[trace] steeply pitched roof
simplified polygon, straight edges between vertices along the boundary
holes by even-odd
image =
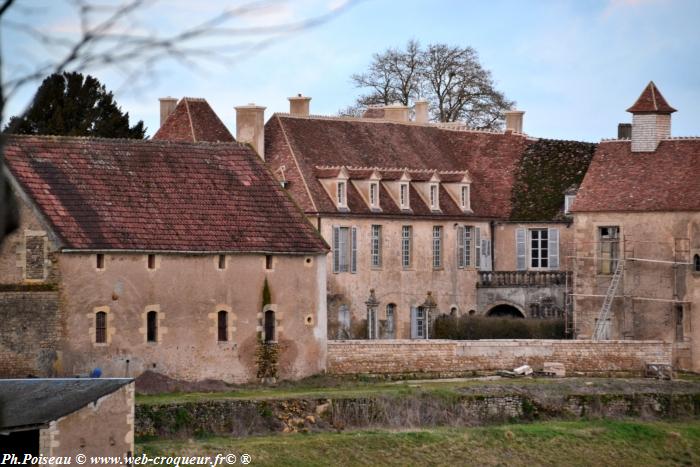
[[[312,117],[299,117],[276,113],[266,124],[266,159],[277,172],[283,166],[290,193],[307,213],[338,213],[335,205],[316,177],[315,167],[338,166],[393,168],[405,167],[409,170],[468,171],[473,181],[471,189],[471,206],[475,216],[507,218],[512,210],[511,191],[517,166],[524,150],[530,141],[524,135],[441,129],[434,126],[388,122],[379,120]],[[415,206],[411,197],[411,205],[415,215],[436,215],[418,199]],[[381,192],[380,202],[384,208],[385,195]],[[349,190],[348,201],[351,213],[353,209]],[[441,196],[441,203],[449,198]]]
[[[0,430],[9,430],[28,427],[41,426],[76,411],[115,391],[134,380],[128,378],[84,379],[73,378],[71,379],[18,379],[0,380]]]
[[[173,111],[151,139],[158,140],[198,142],[233,142],[235,139],[207,102],[205,99],[184,97],[179,102]]]
[[[654,83],[650,81],[634,104],[626,111],[633,113],[656,113],[667,114],[675,112],[677,110],[669,105]]]
[[[661,141],[655,152],[632,152],[630,141],[605,141],[600,143],[577,195],[573,208],[574,212],[674,211],[700,211],[700,184],[697,179],[700,174],[700,139],[668,139]]]
[[[201,143],[30,136],[9,136],[5,146],[6,163],[23,190],[31,198],[67,249],[114,250],[253,252],[301,254],[326,251],[327,245],[269,172],[257,155],[246,146],[235,143]]]

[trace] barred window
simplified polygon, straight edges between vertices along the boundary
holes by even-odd
[[[107,314],[103,311],[98,311],[95,316],[95,343],[106,343],[106,324],[107,318],[106,320]]]
[[[412,253],[412,226],[402,226],[402,264],[403,268],[410,268],[412,263],[411,253]]]
[[[222,310],[218,312],[217,318],[218,336],[218,341],[223,342],[228,341],[228,311]]]
[[[442,266],[442,242],[443,226],[433,226],[433,241],[432,245],[433,255],[433,259],[432,263],[434,269],[440,269]]]
[[[374,268],[380,268],[382,265],[382,225],[371,225],[371,266]]]

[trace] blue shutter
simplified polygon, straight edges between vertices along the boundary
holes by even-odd
[[[481,239],[481,270],[486,271],[492,271],[491,256],[491,239]]]
[[[482,268],[481,267],[481,242],[480,229],[479,227],[475,227],[475,267],[478,269]]]
[[[549,256],[548,260],[549,268],[554,270],[559,269],[559,230],[555,228],[549,228],[548,231],[548,250]]]
[[[519,271],[523,271],[527,269],[526,241],[526,229],[518,228],[516,231],[516,269]]]
[[[339,227],[333,226],[332,242],[333,250],[333,272],[338,274],[339,270],[340,257],[339,232]]]
[[[350,267],[351,269],[351,273],[357,273],[357,228],[352,226],[351,231],[351,263]]]
[[[411,339],[417,339],[418,337],[417,322],[417,308],[413,306],[412,305],[410,314],[411,328]]]
[[[458,268],[464,268],[465,266],[464,262],[465,256],[464,252],[465,244],[465,231],[464,226],[458,226],[457,233],[457,260]]]

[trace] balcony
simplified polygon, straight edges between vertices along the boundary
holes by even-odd
[[[565,286],[567,277],[571,280],[571,271],[479,271],[478,277],[477,287],[482,288],[505,287],[537,287],[560,286]]]

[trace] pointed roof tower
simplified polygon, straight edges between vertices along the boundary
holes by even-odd
[[[224,124],[216,114],[205,99],[188,97],[183,97],[170,113],[151,139],[162,140],[192,142],[235,142],[234,138]]]
[[[644,113],[671,114],[677,110],[670,106],[656,86],[653,81],[650,81],[637,100],[627,111],[633,113]]]

